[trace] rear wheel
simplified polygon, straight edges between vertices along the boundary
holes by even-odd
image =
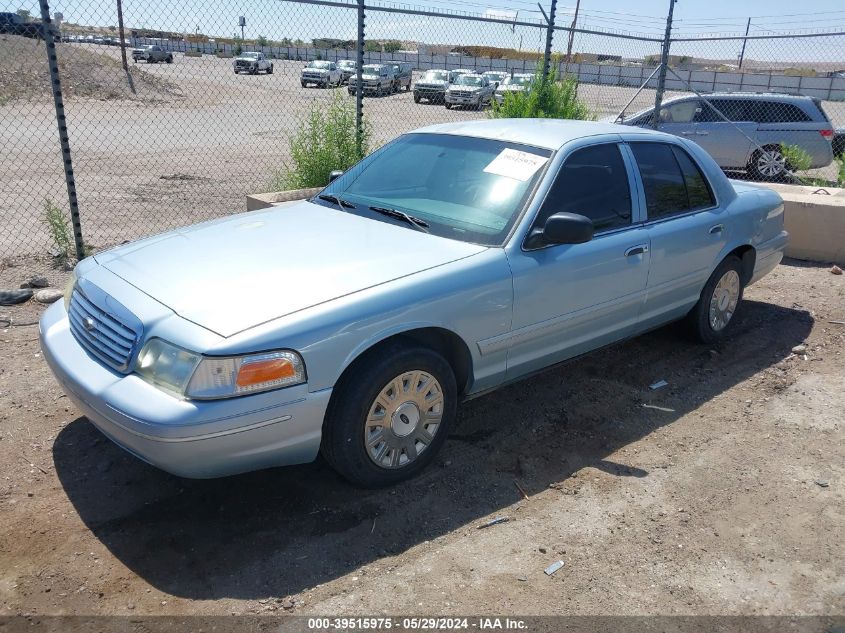
[[[274,68],[273,64],[271,64],[268,69],[267,72],[267,74],[273,74],[274,70]]]
[[[166,57],[166,62],[167,64],[171,64],[173,61],[173,57],[170,55],[168,55],[167,59]]]
[[[415,103],[420,103],[421,99],[419,95],[414,95],[413,99]]]
[[[452,104],[448,102],[446,102],[445,105],[446,109],[450,109],[452,108]]]
[[[785,178],[788,167],[788,164],[780,146],[767,146],[760,150],[756,150],[753,154],[748,166],[749,173],[756,179],[766,181],[779,181]]]
[[[398,342],[389,345],[363,359],[354,372],[347,372],[337,386],[324,423],[321,450],[328,462],[343,476],[356,485],[373,488],[392,485],[417,474],[431,462],[445,441],[456,417],[457,391],[454,373],[446,360],[439,354],[427,348]]]
[[[712,343],[724,338],[734,320],[735,314],[742,299],[744,288],[742,280],[742,262],[738,257],[731,255],[721,262],[708,280],[697,303],[687,318],[692,334],[701,342]]]

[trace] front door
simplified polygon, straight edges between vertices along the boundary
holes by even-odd
[[[627,336],[635,329],[646,286],[650,254],[648,231],[638,222],[639,207],[633,186],[633,166],[624,159],[619,144],[611,142],[576,149],[565,160],[539,211],[533,227],[541,227],[550,215],[560,212],[578,213],[592,219],[596,231],[593,240],[582,244],[551,245],[532,250],[516,249],[509,254],[514,286],[514,309],[512,331],[494,344],[508,346],[507,380],[513,379]]]

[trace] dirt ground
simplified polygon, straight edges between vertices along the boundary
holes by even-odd
[[[747,291],[732,337],[715,347],[690,344],[673,325],[464,404],[455,433],[431,467],[415,480],[386,491],[352,489],[322,463],[208,481],[177,479],[142,463],[107,441],[65,398],[41,357],[34,325],[43,307],[33,303],[0,311],[18,325],[0,329],[0,614],[492,614],[842,614],[845,607],[844,511],[845,324],[845,284],[845,276],[832,275],[828,267],[789,261]],[[25,266],[0,270],[0,285],[24,280],[31,271]],[[550,577],[542,569],[559,559],[565,566]],[[509,521],[479,530],[480,525],[499,516]],[[652,392],[648,386],[663,378],[669,386]],[[64,273],[52,272],[50,281],[60,288]],[[790,352],[805,343],[805,354]]]

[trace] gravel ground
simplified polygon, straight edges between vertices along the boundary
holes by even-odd
[[[845,320],[845,279],[826,268],[789,260],[748,291],[731,338],[714,347],[690,344],[673,325],[464,404],[455,432],[431,468],[415,480],[390,490],[364,491],[351,488],[322,463],[208,481],[183,481],[148,466],[109,443],[66,399],[41,358],[34,325],[43,307],[33,303],[1,311],[21,326],[0,328],[0,614],[469,614],[724,614],[735,615],[842,614],[845,606],[845,566],[843,560],[845,326],[831,322]],[[0,269],[0,286],[22,281],[35,269],[30,264]],[[551,577],[542,570],[557,559],[565,565]],[[479,531],[478,526],[497,516],[510,520]],[[52,271],[49,281],[61,288],[64,273]],[[669,384],[653,392],[648,386],[661,378]],[[790,352],[796,345],[807,345],[803,355]]]

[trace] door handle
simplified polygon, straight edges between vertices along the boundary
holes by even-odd
[[[704,136],[709,135],[709,132],[707,131],[698,131],[697,130],[696,135],[699,135]]]
[[[682,131],[681,134],[684,135],[692,135],[695,133],[692,131]]]
[[[624,254],[627,258],[635,255],[639,255],[647,253],[649,249],[648,245],[644,244],[640,244],[631,247],[626,250]]]
[[[714,234],[721,233],[724,229],[724,225],[722,224],[717,224],[710,228],[709,232],[710,234]]]

